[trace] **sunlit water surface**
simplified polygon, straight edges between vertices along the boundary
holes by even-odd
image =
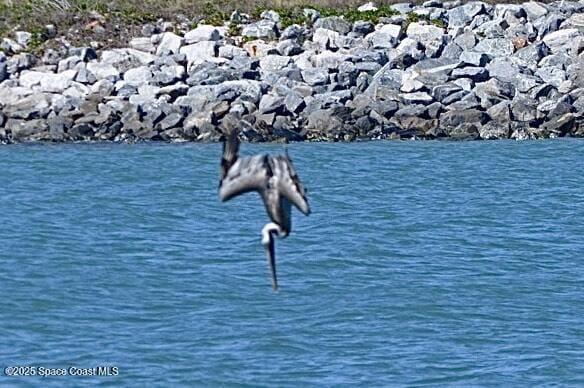
[[[0,377],[0,385],[53,385],[94,383],[132,385],[261,385],[265,386],[340,385],[515,385],[584,385],[584,141],[558,140],[537,142],[378,142],[343,144],[294,144],[287,147],[307,189],[313,212],[308,218],[295,211],[293,234],[277,244],[280,293],[272,292],[259,233],[267,218],[259,197],[252,193],[221,204],[217,196],[220,144],[156,145],[93,144],[0,146],[0,366],[75,367],[117,366],[118,376],[85,378]],[[283,152],[283,145],[243,145],[243,153]]]

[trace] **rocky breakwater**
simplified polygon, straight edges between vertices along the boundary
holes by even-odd
[[[0,56],[0,142],[109,140],[218,141],[222,119],[230,112],[241,117],[242,136],[250,141],[352,140],[390,138],[521,139],[584,135],[584,2],[530,3],[509,5],[478,2],[465,3],[430,0],[419,6],[405,3],[393,5],[393,13],[379,18],[373,3],[360,7],[364,18],[351,22],[342,16],[321,16],[317,10],[302,9],[305,23],[284,26],[280,15],[272,10],[263,12],[260,20],[250,21],[248,15],[234,13],[222,28],[203,24],[182,34],[162,30],[169,24],[143,26],[143,36],[132,39],[129,47],[106,50],[67,46],[36,56],[26,52],[27,34],[19,31],[13,39],[4,39]]]

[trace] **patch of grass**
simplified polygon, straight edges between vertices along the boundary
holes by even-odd
[[[273,10],[278,13],[280,17],[280,22],[283,29],[294,24],[302,25],[304,24],[308,24],[311,22],[310,17],[304,15],[303,8],[280,8]]]
[[[435,19],[430,19],[430,22],[434,25],[440,28],[447,28],[448,25],[449,24],[444,21],[445,20],[439,19],[433,18]]]
[[[245,43],[243,44],[256,40],[257,38],[249,36],[243,36],[242,39],[242,43]]]
[[[343,14],[346,20],[353,22],[362,20],[365,21],[370,21],[376,25],[381,17],[389,17],[394,16],[399,14],[399,12],[395,11],[391,6],[383,5],[374,11],[366,11],[360,12],[355,8],[346,10]]]
[[[30,31],[48,24],[58,25],[59,34],[64,34],[71,28],[76,31],[84,31],[84,26],[92,20],[88,14],[94,10],[104,17],[105,35],[112,35],[113,41],[122,43],[130,38],[126,33],[137,30],[140,25],[161,19],[171,22],[192,21],[193,26],[202,19],[209,24],[222,26],[229,20],[230,12],[237,11],[250,14],[253,20],[260,20],[261,13],[266,10],[274,10],[279,13],[283,29],[292,24],[310,24],[310,18],[304,15],[304,8],[316,9],[322,17],[335,16],[342,16],[348,21],[367,20],[377,24],[381,17],[396,15],[390,4],[404,0],[380,0],[375,2],[379,8],[375,11],[358,12],[356,8],[367,0],[320,0],[311,4],[306,0],[258,0],[251,2],[236,0],[141,0],[137,2],[133,0],[0,0],[0,38],[8,36],[16,29]],[[78,36],[67,36],[73,42],[87,40],[86,32]],[[238,30],[233,26],[231,32],[235,34]],[[104,36],[93,36],[97,41]],[[121,29],[115,29],[116,24]]]
[[[412,23],[418,22],[424,20],[440,28],[445,28],[447,27],[447,23],[441,19],[432,19],[429,17],[425,15],[421,15],[413,12],[408,12],[407,14],[406,27],[405,25],[406,30],[410,23]]]
[[[241,35],[242,28],[240,24],[239,23],[231,22],[228,27],[227,34],[227,35],[232,37]]]
[[[210,2],[206,2],[203,8],[203,17],[205,24],[209,24],[215,26],[223,26],[226,21],[229,20],[229,15],[222,10],[221,3],[217,4]]]

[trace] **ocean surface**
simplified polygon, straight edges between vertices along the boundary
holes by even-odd
[[[17,145],[0,147],[0,386],[124,385],[129,386],[440,386],[583,386],[584,376],[584,140],[555,140],[544,141],[444,142],[376,142],[341,144],[291,144],[287,148],[306,187],[313,213],[307,218],[294,209],[292,235],[276,243],[280,292],[272,291],[259,231],[268,220],[258,194],[251,193],[220,204],[217,193],[221,144],[107,144]],[[284,145],[242,145],[242,153],[284,152]],[[111,376],[38,376],[64,369],[67,374],[97,371]],[[29,367],[16,370],[37,376],[7,377],[6,367]]]

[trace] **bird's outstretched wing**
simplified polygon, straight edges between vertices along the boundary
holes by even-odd
[[[278,182],[278,190],[284,197],[298,208],[302,213],[306,215],[310,214],[310,207],[307,199],[305,190],[288,156],[278,156],[278,163],[280,171],[280,174]]]
[[[220,183],[219,190],[219,196],[222,201],[226,201],[241,194],[252,191],[261,191],[266,188],[267,182],[272,173],[266,156],[261,155],[250,157],[239,157],[233,165],[228,169],[226,174]]]

